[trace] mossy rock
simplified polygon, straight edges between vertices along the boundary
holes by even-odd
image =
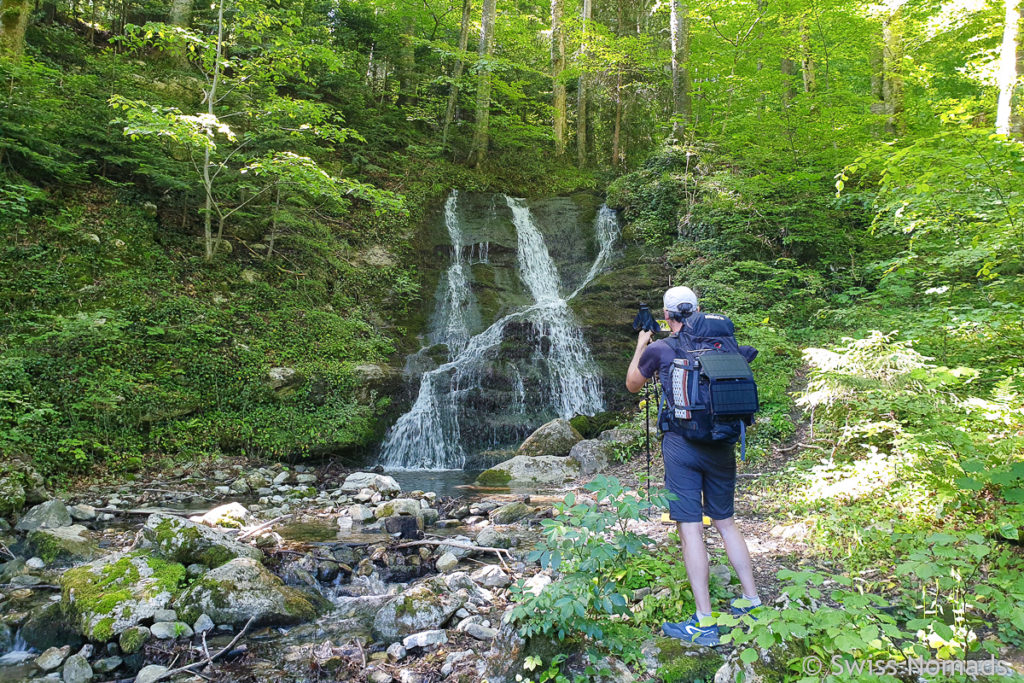
[[[311,621],[330,608],[330,603],[320,595],[284,585],[283,581],[254,559],[239,557],[207,573],[177,599],[175,606],[179,618],[191,624],[204,612],[216,623],[228,623],[240,628],[253,617],[256,625],[290,625]]]
[[[517,484],[542,484],[558,485],[575,479],[580,473],[579,463],[571,458],[545,455],[531,457],[523,455],[518,455],[483,472],[477,478],[477,484],[491,486],[505,486]]]
[[[659,663],[657,674],[662,683],[708,683],[714,679],[717,672],[725,662],[725,658],[714,649],[684,642],[675,638],[661,637],[654,642],[658,651],[657,658]]]
[[[253,547],[236,541],[221,531],[174,516],[159,514],[154,514],[149,516],[142,531],[145,538],[155,546],[156,552],[167,559],[187,565],[192,564],[200,564],[212,568],[218,567],[237,557],[245,557],[257,560],[262,560],[262,552]]]
[[[466,602],[468,596],[462,591],[452,592],[442,579],[432,578],[413,586],[384,605],[374,617],[373,634],[386,642],[395,642],[406,636],[423,631],[439,628]]]
[[[493,487],[504,487],[508,485],[512,479],[511,474],[505,470],[489,469],[482,472],[477,478],[476,483],[482,486]]]
[[[85,637],[96,642],[104,642],[147,619],[153,618],[157,610],[165,609],[181,590],[186,576],[185,567],[179,563],[170,562],[146,552],[141,551],[128,554],[122,553],[107,556],[85,565],[68,570],[60,579],[62,594],[61,604],[72,625]]]
[[[71,563],[95,559],[100,553],[97,545],[83,525],[74,525],[55,529],[40,528],[28,534],[28,543],[33,553],[42,559],[48,564],[61,563]]]

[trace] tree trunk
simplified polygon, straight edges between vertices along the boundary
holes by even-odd
[[[801,19],[800,29],[801,51],[801,68],[803,80],[803,89],[805,93],[811,93],[815,88],[816,83],[815,72],[815,64],[811,47],[810,33],[806,24],[806,19]]]
[[[396,66],[398,71],[399,91],[397,103],[400,107],[415,103],[416,98],[415,47],[412,39],[415,34],[415,24],[410,18],[405,25],[404,33],[401,37],[401,45]]]
[[[587,102],[586,73],[585,68],[581,72],[578,83],[577,120],[577,159],[579,168],[586,166],[587,160]],[[587,25],[592,16],[592,0],[583,0],[581,14],[583,25],[580,52],[581,56],[585,57],[587,50]]]
[[[213,179],[211,175],[211,159],[210,148],[208,144],[204,152],[203,175],[203,184],[205,192],[204,215],[204,235],[205,257],[206,261],[212,261],[213,257],[220,245],[220,232],[215,242],[212,233],[212,213],[214,209],[213,188]],[[206,94],[206,98],[208,105],[208,113],[212,118],[215,114],[214,109],[219,82],[220,70],[223,46],[224,10],[224,0],[220,0],[218,12],[218,28],[214,69],[210,87]],[[221,220],[221,233],[223,225],[223,220]]]
[[[622,71],[620,67],[618,71],[615,89],[615,116],[612,143],[612,168],[618,168],[620,164],[621,151],[620,148],[621,123],[622,115]]]
[[[455,64],[452,76],[452,84],[449,96],[442,133],[442,149],[446,149],[449,127],[454,119],[459,93],[459,81],[464,69],[463,55],[467,49],[472,7],[472,0],[463,0],[463,5],[458,46],[459,54]]]
[[[494,27],[496,12],[496,0],[484,0],[482,14],[480,38],[478,48],[479,62],[478,66],[479,78],[477,94],[475,131],[469,160],[470,164],[479,167],[486,157],[489,141],[489,124],[491,81],[492,75],[489,60],[493,53],[494,35]]]
[[[885,21],[883,25],[883,61],[884,69],[883,96],[885,101],[886,133],[892,135],[902,135],[905,131],[903,81],[902,77],[903,41],[901,20],[897,9]]]
[[[689,55],[690,50],[688,5],[680,5],[679,0],[670,0],[670,29],[672,88],[672,113],[675,118],[673,125],[673,135],[678,141],[690,125],[692,117],[692,107],[690,94]]]
[[[193,0],[173,0],[168,17],[168,23],[177,26],[186,28],[190,26],[193,7]]]
[[[1005,17],[1003,34],[998,65],[997,80],[999,91],[997,106],[996,125],[996,134],[1009,136],[1011,132],[1011,116],[1014,92],[1017,87],[1018,69],[1017,71],[1018,25],[1020,16],[1018,8],[1019,0],[1004,0]]]
[[[24,38],[30,14],[30,4],[28,0],[0,0],[0,55],[18,57],[22,54],[24,47]]]
[[[787,57],[782,57],[780,65],[780,70],[783,76],[783,102],[784,106],[788,107],[790,102],[796,95],[796,91],[794,83],[794,79],[796,71],[795,62],[791,59]]]
[[[1010,135],[1020,141],[1024,141],[1024,84],[1017,83],[1011,101],[1010,124]],[[1020,40],[1018,35],[1016,62],[1016,71],[1018,80],[1024,75],[1024,41]],[[1024,21],[1024,3],[1021,3],[1018,21]]]
[[[551,46],[551,54],[553,89],[553,104],[554,112],[553,127],[556,155],[561,156],[565,153],[565,134],[567,109],[566,98],[566,84],[561,80],[561,75],[565,67],[565,42],[562,19],[563,11],[563,0],[551,0],[552,39]]]

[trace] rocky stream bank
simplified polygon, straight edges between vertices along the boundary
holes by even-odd
[[[514,681],[530,652],[559,653],[561,644],[523,641],[511,620],[511,587],[519,581],[527,591],[542,591],[553,577],[525,559],[552,504],[608,465],[613,443],[628,441],[629,433],[612,430],[586,441],[565,421],[553,421],[532,435],[513,458],[494,468],[503,486],[534,486],[530,495],[477,488],[464,498],[440,497],[431,491],[403,490],[395,478],[376,471],[338,472],[331,469],[227,466],[199,478],[180,474],[194,484],[178,490],[148,486],[73,491],[63,498],[46,496],[41,481],[22,470],[16,481],[30,503],[0,523],[0,632],[0,681],[218,681],[357,681],[417,683],[440,681]],[[653,639],[644,646],[649,661],[632,671],[616,660],[601,661],[602,681],[660,680],[667,659],[703,658],[668,639]],[[575,653],[581,667],[587,655]]]

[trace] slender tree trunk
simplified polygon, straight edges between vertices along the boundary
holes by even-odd
[[[613,169],[619,167],[621,154],[620,143],[622,112],[622,71],[620,67],[616,75],[615,98],[615,115],[612,142],[612,157],[611,161]]]
[[[1018,8],[1019,0],[1004,0],[1005,18],[998,68],[997,79],[999,90],[996,121],[996,134],[1009,136],[1011,132],[1011,116],[1014,92],[1017,87],[1017,81],[1019,74],[1017,69],[1018,47],[1018,35],[1020,14]]]
[[[415,23],[410,19],[406,22],[404,33],[401,37],[401,44],[397,64],[399,87],[397,102],[400,107],[416,103],[415,47],[413,41],[415,33]]]
[[[459,95],[459,82],[464,69],[463,55],[467,49],[472,7],[472,0],[463,0],[463,6],[458,47],[459,55],[454,66],[452,77],[452,84],[449,96],[442,132],[442,149],[446,149],[449,128],[454,118]]]
[[[689,25],[689,8],[687,4],[681,5],[679,0],[670,0],[670,29],[672,88],[672,114],[676,119],[673,123],[673,135],[677,140],[682,138],[685,131],[692,123],[692,106],[690,92],[689,59],[690,46]]]
[[[902,77],[903,43],[901,20],[899,16],[899,10],[895,10],[886,20],[883,25],[883,60],[884,70],[883,94],[885,103],[886,125],[886,133],[892,135],[902,135],[905,131],[903,81]]]
[[[268,242],[267,260],[269,261],[272,257],[278,232],[278,217],[280,209],[281,197],[280,184],[275,189],[275,202],[272,214],[271,230]]]
[[[1020,141],[1024,141],[1024,85],[1018,82],[1015,86],[1011,101],[1010,124],[1010,135]],[[1018,81],[1024,76],[1024,43],[1018,35],[1016,61],[1016,70]],[[1018,21],[1024,21],[1024,3],[1021,3]]]
[[[489,60],[493,53],[494,35],[494,27],[496,12],[496,0],[484,0],[478,49],[479,61],[479,80],[477,94],[475,131],[469,160],[470,164],[479,167],[486,157],[489,141],[489,125],[491,82],[492,75]]]
[[[221,223],[216,242],[212,234],[212,215],[214,208],[214,202],[212,189],[213,185],[211,174],[211,158],[210,149],[208,145],[204,151],[203,176],[203,183],[205,191],[204,218],[204,235],[205,257],[208,262],[212,261],[213,257],[220,245],[220,235],[222,231],[223,221]],[[211,117],[215,115],[215,106],[220,73],[223,44],[223,28],[224,0],[220,0],[218,11],[218,28],[215,59],[213,75],[207,95],[208,113]]]
[[[579,168],[585,167],[587,162],[587,87],[586,73],[585,68],[581,72],[578,82],[577,118],[577,160]],[[583,0],[581,14],[583,25],[580,52],[581,56],[585,58],[587,51],[587,25],[592,16],[592,0]]]
[[[803,80],[803,92],[810,93],[814,91],[816,86],[815,65],[811,44],[810,33],[806,23],[806,19],[802,18],[800,24],[801,58],[801,68]]]
[[[552,37],[551,54],[553,89],[553,106],[554,110],[553,127],[556,154],[561,157],[564,153],[566,145],[565,134],[567,110],[566,97],[566,84],[561,80],[561,75],[565,67],[565,42],[562,19],[563,13],[563,0],[551,0]]]
[[[20,57],[24,48],[24,40],[31,9],[29,0],[0,0],[0,55]]]

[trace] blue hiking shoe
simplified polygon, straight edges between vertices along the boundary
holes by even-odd
[[[761,604],[755,605],[751,605],[749,600],[741,597],[731,600],[730,605],[730,611],[733,616],[741,616],[749,614],[754,610],[761,606]],[[751,615],[752,618],[756,620],[757,616]]]
[[[705,646],[716,646],[720,644],[718,625],[700,627],[696,613],[686,621],[679,623],[666,622],[662,626],[662,630],[665,635],[675,638]]]

